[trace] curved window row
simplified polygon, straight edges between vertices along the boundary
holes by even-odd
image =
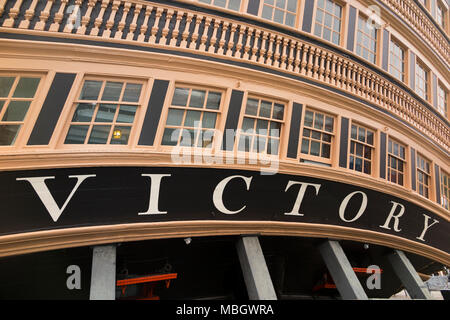
[[[445,208],[449,209],[449,175],[420,152],[401,142],[401,138],[383,133],[379,129],[372,127],[359,118],[346,118],[348,131],[343,131],[343,116],[310,104],[305,104],[301,111],[299,123],[289,123],[294,102],[252,91],[243,91],[239,105],[233,105],[233,109],[240,111],[234,115],[236,119],[236,133],[232,150],[248,155],[257,154],[272,156],[285,160],[345,169],[353,173],[383,178],[392,183],[410,189],[430,200],[436,199]],[[118,148],[141,147],[135,138],[141,134],[143,124],[140,120],[146,116],[145,112],[151,98],[148,92],[152,90],[145,79],[138,79],[92,76],[85,75],[78,84],[73,86],[66,102],[64,117],[59,118],[60,129],[52,133],[57,147],[79,148],[84,145],[107,146],[110,152],[114,146]],[[186,147],[202,148],[220,151],[225,125],[231,103],[232,89],[172,81],[162,104],[157,127],[152,129],[158,132],[153,147],[160,148]],[[20,135],[21,128],[34,126],[27,114],[31,108],[39,110],[35,97],[47,95],[39,89],[42,76],[22,74],[0,76],[0,147],[14,146],[18,137],[25,141],[25,134]],[[287,143],[298,145],[295,158],[285,155]],[[290,137],[290,130],[298,130],[296,140]],[[381,137],[382,133],[386,138],[383,145]],[[342,158],[342,150],[346,156]]]
[[[345,1],[339,0],[320,0],[316,1],[310,0],[301,1],[293,0],[262,0],[258,1],[248,0],[197,0],[198,2],[246,13],[250,12],[261,18],[290,27],[308,32],[321,39],[350,50],[368,62],[378,66],[409,87],[419,96],[430,104],[441,114],[448,119],[448,98],[449,90],[445,85],[418,56],[415,52],[380,25],[377,19],[373,18],[369,11],[357,9]],[[426,0],[434,3],[433,8],[442,8],[434,10],[440,14],[435,17],[442,23],[447,22],[448,11],[440,0]],[[310,25],[306,28],[301,20],[300,13],[307,20],[311,19]]]

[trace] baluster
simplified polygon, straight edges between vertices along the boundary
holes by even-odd
[[[16,19],[20,11],[20,8],[22,4],[23,0],[17,0],[17,1],[13,7],[10,10],[8,14],[9,14],[9,18],[4,21],[3,23],[3,27],[13,27],[15,19]]]
[[[270,34],[269,37],[269,44],[267,53],[267,57],[266,64],[271,65],[272,65],[273,62],[272,57],[275,44],[274,42],[275,36],[274,34]]]
[[[224,54],[224,50],[225,40],[226,35],[229,25],[229,23],[224,21],[222,25],[222,27],[221,36],[219,41],[219,45],[218,49],[217,54],[222,55]]]
[[[333,54],[331,57],[331,66],[330,79],[330,83],[331,85],[335,85],[337,84],[336,79],[336,71],[337,57]]]
[[[281,37],[279,36],[277,36],[275,42],[274,57],[272,65],[278,67],[280,66],[280,53]]]
[[[64,15],[65,7],[68,2],[68,0],[61,0],[61,3],[57,13],[55,13],[54,20],[54,22],[50,25],[49,30],[50,32],[55,31],[55,32],[59,30],[61,21],[62,21]]]
[[[313,75],[313,63],[314,53],[316,49],[315,47],[310,46],[309,49],[308,56],[307,71],[307,75],[308,77],[312,77]]]
[[[185,48],[187,47],[187,39],[189,35],[191,23],[192,23],[193,15],[192,13],[188,13],[187,15],[185,28],[182,34],[182,40],[180,44],[180,47]]]
[[[168,9],[166,15],[164,27],[163,26],[162,32],[161,39],[160,37],[159,43],[165,45],[167,42],[167,36],[170,30],[169,31],[170,22],[173,16],[174,12],[174,10],[170,9]]]
[[[110,0],[102,0],[100,11],[98,15],[94,21],[94,25],[90,32],[90,35],[97,36],[99,32],[101,24],[103,23],[103,18],[105,11],[109,4]]]
[[[236,49],[235,53],[236,57],[241,58],[243,54],[241,52],[242,49],[244,44],[243,42],[244,40],[244,34],[247,28],[241,25],[239,28],[239,33],[238,40],[236,43]]]
[[[82,17],[81,22],[81,27],[77,30],[77,34],[85,34],[87,28],[87,24],[89,23],[93,8],[94,8],[97,1],[98,0],[89,0],[88,5],[88,7],[84,16]]]
[[[183,18],[184,14],[185,13],[181,11],[177,11],[176,19],[176,23],[174,28],[172,32],[172,37],[169,45],[174,47],[176,46],[179,34],[179,32],[180,24]]]
[[[355,71],[356,75],[356,79],[355,84],[356,84],[355,89],[355,93],[358,95],[362,95],[361,89],[362,85],[361,82],[364,81],[362,77],[362,68],[361,68],[358,66],[356,66]]]
[[[261,34],[262,31],[255,29],[254,30],[254,41],[252,46],[251,49],[252,56],[251,57],[251,61],[256,62],[257,62],[258,57],[258,53],[259,39],[261,39],[262,41]]]
[[[126,19],[131,8],[132,4],[131,2],[124,2],[123,15],[122,13],[121,21],[118,23],[117,30],[114,36],[114,39],[122,39],[123,33],[124,28],[126,24]]]
[[[300,69],[300,62],[301,46],[302,46],[300,42],[296,41],[295,47],[296,45],[296,51],[294,63],[294,70],[292,70],[296,73],[299,73]]]
[[[154,44],[155,44],[156,40],[156,36],[159,29],[160,18],[161,18],[163,12],[163,8],[157,7],[156,10],[156,14],[154,24],[151,29],[151,34],[149,39],[149,43]]]
[[[206,17],[205,20],[205,24],[204,29],[202,35],[200,39],[200,43],[199,50],[203,52],[206,51],[206,43],[208,38],[208,34],[209,28],[211,24],[212,20],[210,17]]]
[[[210,53],[214,53],[215,51],[215,46],[217,42],[217,36],[218,30],[220,26],[220,22],[218,19],[214,19],[213,28],[213,32],[211,37],[209,46],[208,51]]]
[[[286,69],[286,64],[287,56],[286,51],[288,44],[289,39],[285,38],[284,38],[282,42],[282,51],[280,59],[279,67],[283,69]]]
[[[102,37],[107,38],[109,38],[111,34],[111,30],[114,25],[115,17],[117,13],[118,9],[120,5],[120,1],[118,0],[114,0],[112,4],[111,12],[108,20],[105,26],[106,30],[104,30]]]
[[[197,14],[196,17],[195,26],[191,39],[189,46],[190,49],[196,49],[197,41],[199,37],[199,28],[201,23],[204,17]]]
[[[25,19],[21,21],[18,27],[18,28],[23,29],[28,29],[31,20],[34,16],[35,12],[35,8],[37,4],[38,0],[33,0],[29,7],[25,12],[24,17]]]
[[[34,27],[34,30],[44,30],[46,23],[50,14],[50,11],[52,7],[55,0],[48,0],[45,7],[41,12],[39,17],[40,21],[37,22]],[[1,17],[1,13],[0,11],[0,15]]]
[[[314,79],[319,79],[319,70],[320,66],[319,62],[320,54],[321,49],[319,48],[315,48],[313,61],[313,71],[312,75]]]
[[[331,79],[330,75],[331,71],[331,55],[328,51],[326,54],[325,68],[324,81],[324,82],[331,83]]]
[[[257,62],[260,63],[264,64],[265,62],[266,47],[268,38],[268,33],[264,31],[262,31],[262,41],[260,50],[259,55]]]
[[[249,27],[247,33],[247,37],[246,42],[244,48],[243,59],[248,60],[249,58],[250,45],[253,35],[253,34],[255,30],[253,28]],[[255,42],[256,40],[256,34],[255,36]]]
[[[233,23],[232,22],[230,30],[230,34],[229,43],[228,41],[227,47],[226,56],[230,56],[230,58],[233,54],[234,40],[235,34],[237,27],[237,25]]]
[[[294,69],[294,64],[293,66],[294,58],[294,41],[292,38],[289,43],[289,55],[287,61],[287,70],[289,71],[293,71]]]
[[[77,28],[76,21],[78,15],[81,10],[81,6],[82,0],[76,0],[75,2],[75,6],[74,6],[72,11],[67,20],[63,30],[64,33],[71,33],[73,29],[75,29]]]
[[[134,15],[133,19],[129,26],[129,31],[126,38],[128,40],[133,40],[137,26],[137,20],[140,13],[142,9],[142,4],[136,4],[135,6]]]
[[[309,49],[309,45],[307,44],[303,44],[302,47],[302,56],[301,63],[300,67],[301,67],[300,71],[302,75],[306,76],[307,74],[307,60],[308,56],[307,56]]]
[[[4,11],[4,6],[5,8],[6,2],[8,0],[0,0],[0,17],[1,17]]]
[[[341,88],[347,90],[348,90],[348,61],[343,59],[342,65],[341,80]]]

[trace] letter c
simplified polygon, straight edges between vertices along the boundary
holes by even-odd
[[[245,204],[241,209],[234,211],[228,210],[225,206],[223,202],[223,193],[225,188],[229,181],[236,178],[240,178],[244,180],[246,184],[247,190],[249,190],[251,181],[253,177],[248,177],[237,175],[233,176],[231,176],[224,179],[220,182],[217,185],[213,193],[213,202],[216,208],[221,212],[225,214],[236,214],[240,212],[246,208]]]

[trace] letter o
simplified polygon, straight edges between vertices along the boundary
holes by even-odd
[[[367,206],[367,196],[364,192],[360,191],[356,191],[347,195],[342,202],[339,208],[339,217],[345,222],[353,222],[360,218],[361,216],[364,212]],[[353,196],[358,193],[362,195],[363,197],[361,205],[359,210],[355,217],[353,219],[347,220],[344,215],[348,203]]]

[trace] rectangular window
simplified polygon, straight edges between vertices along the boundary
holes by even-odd
[[[330,164],[331,158],[332,145],[334,141],[334,117],[323,113],[307,109],[305,113],[305,118],[303,127],[301,147],[301,154],[317,157],[315,160],[324,161]]]
[[[34,99],[41,78],[36,76],[14,75],[9,76],[0,76],[0,146],[7,146],[14,145],[21,128],[24,124],[25,118]]]
[[[238,11],[240,10],[241,2],[241,0],[197,0],[202,3],[211,4],[219,7],[226,8],[231,10]]]
[[[448,96],[447,92],[445,88],[439,84],[438,86],[437,99],[437,108],[439,112],[445,116],[447,112],[447,96]]]
[[[359,16],[358,19],[357,33],[356,52],[358,55],[371,62],[375,64],[376,63],[377,45],[377,29],[373,25],[369,23],[368,19],[362,18],[364,17]]]
[[[441,170],[440,179],[440,183],[441,193],[440,191],[441,197],[441,205],[448,210],[450,209],[450,175],[445,172]]]
[[[422,64],[418,63],[416,63],[415,74],[415,91],[419,96],[425,100],[428,100],[428,72]]]
[[[316,18],[314,30],[315,35],[333,43],[339,46],[340,42],[341,21],[342,17],[342,6],[330,0],[318,0],[317,5]]]
[[[168,112],[165,128],[162,140],[162,145],[171,146],[182,146],[212,148],[214,140],[215,129],[218,121],[222,99],[222,92],[215,90],[203,89],[180,85],[175,88],[172,100]]]
[[[444,9],[441,4],[437,3],[436,8],[436,20],[439,25],[443,28],[445,28],[444,17]]]
[[[108,144],[127,145],[138,108],[143,84],[136,81],[96,80],[87,79],[84,82],[78,98],[74,103],[74,112],[71,120],[69,129],[64,144]]]
[[[247,100],[245,112],[239,134],[238,146],[238,150],[241,151],[270,154],[271,155],[277,155],[279,152],[279,148],[282,125],[283,125],[285,104],[275,101],[253,97],[249,97]]]
[[[368,174],[371,174],[372,160],[374,148],[374,131],[364,127],[356,124],[352,124],[351,129],[350,150],[349,167],[350,169]]]
[[[264,0],[262,6],[262,12],[261,14],[262,18],[286,25],[291,27],[295,26],[298,4],[298,0]]]
[[[396,183],[403,186],[404,184],[404,177],[406,170],[406,148],[402,145],[394,140],[389,139],[388,144],[388,166],[387,164],[388,172],[387,177],[390,182]]]
[[[416,162],[417,167],[416,171],[417,177],[417,192],[421,195],[427,198],[429,198],[430,194],[430,185],[431,181],[430,162],[425,159],[424,157],[417,153]]]
[[[405,79],[405,50],[399,45],[394,41],[391,40],[389,49],[390,49],[389,67],[389,71],[391,75],[402,81],[406,80]]]

